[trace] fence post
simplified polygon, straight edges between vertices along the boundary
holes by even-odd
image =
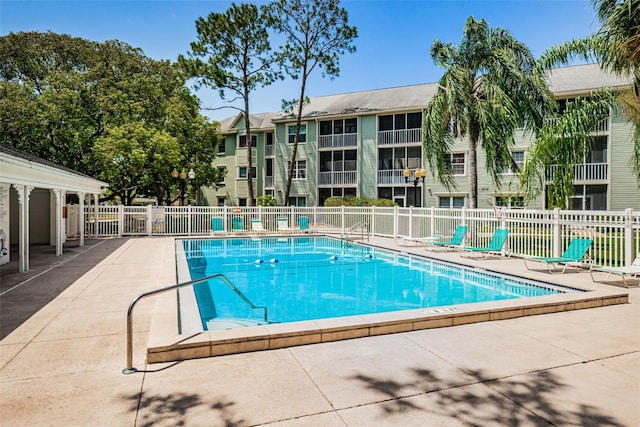
[[[429,236],[435,236],[436,232],[434,231],[436,230],[435,225],[435,207],[433,206],[431,206],[429,211],[430,213],[429,219],[430,223],[430,232]]]
[[[228,206],[225,204],[223,208],[224,225],[223,226],[225,233],[228,232],[229,228],[228,227],[228,220],[229,222],[228,215]]]
[[[192,206],[190,205],[188,205],[187,210],[187,235],[190,236],[191,236],[192,232]]]
[[[341,238],[345,233],[345,205],[341,206]]]
[[[370,224],[371,222],[370,231],[370,236],[376,235],[375,234],[375,217],[376,215],[375,210],[376,206],[375,205],[371,207],[371,219]]]
[[[409,233],[408,231],[409,236],[408,236],[411,240],[413,237],[413,206],[409,206]]]
[[[625,262],[625,266],[629,267],[631,266],[636,254],[634,254],[633,249],[633,209],[629,208],[625,210],[626,214],[626,218],[624,232]]]
[[[396,205],[394,206],[393,223],[393,238],[396,239],[397,239],[398,235],[398,206]]]
[[[121,203],[119,206],[118,204],[118,237],[122,237],[123,232],[124,220],[124,207]]]
[[[559,257],[561,252],[561,236],[560,213],[560,209],[555,207],[553,211],[552,230],[552,257]]]
[[[99,223],[99,206],[98,208],[99,202],[99,195],[94,195],[94,208],[95,232],[95,238],[97,239],[99,235],[99,231],[98,227]]]
[[[147,222],[146,220],[147,235],[150,236],[152,235],[152,208],[151,204],[146,206],[146,210]]]

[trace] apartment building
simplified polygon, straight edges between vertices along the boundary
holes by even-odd
[[[328,197],[357,196],[392,199],[400,206],[430,206],[458,208],[469,205],[468,146],[465,140],[456,141],[451,152],[451,160],[456,180],[456,189],[447,190],[426,166],[422,146],[422,112],[437,90],[437,83],[426,84],[315,97],[304,107],[300,138],[290,194],[289,204],[299,206],[321,206]],[[244,206],[247,199],[247,143],[252,146],[254,198],[268,193],[280,204],[284,204],[284,195],[295,130],[295,118],[280,112],[251,115],[252,142],[246,141],[244,116],[240,115],[223,120],[220,125],[224,138],[214,165],[227,171],[224,185],[216,189],[210,188],[201,190],[199,203],[211,205]],[[571,201],[571,208],[589,210],[640,209],[640,194],[637,178],[631,167],[633,125],[618,113],[603,121],[594,133],[595,142],[583,163],[575,165],[575,194]],[[559,68],[549,74],[550,87],[562,106],[569,100],[604,87],[617,88],[630,86],[630,80],[603,72],[596,64]],[[511,171],[504,171],[501,189],[497,190],[485,168],[484,152],[478,148],[478,207],[505,206],[523,207],[526,203],[518,188],[518,176]],[[519,133],[512,154],[516,163],[522,163],[531,143],[531,135]],[[525,205],[533,209],[545,208],[545,196],[534,199]],[[547,179],[551,177],[555,169],[552,165],[547,172]],[[416,179],[424,169],[426,176]]]

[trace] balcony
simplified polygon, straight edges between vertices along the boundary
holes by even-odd
[[[574,165],[574,181],[608,181],[608,163],[590,163],[588,164],[582,164]],[[559,167],[558,165],[551,165],[547,170],[546,177],[547,181],[550,181]]]
[[[337,185],[353,185],[357,184],[357,171],[343,171],[341,172],[320,172],[318,178],[318,185],[330,186]]]
[[[272,176],[266,176],[265,179],[265,188],[273,188],[274,186],[274,177]]]
[[[378,170],[378,177],[377,181],[379,185],[405,184],[405,180],[403,174],[403,169],[394,169],[392,170]]]
[[[357,147],[357,134],[353,133],[353,134],[322,135],[319,136],[319,149],[333,148],[352,147]]]
[[[609,128],[609,119],[604,119],[597,124],[593,130],[594,133],[603,133],[608,132]],[[553,123],[559,121],[559,119],[555,118],[551,118],[544,120],[548,123]]]
[[[396,130],[384,131],[378,131],[378,145],[408,144],[409,143],[422,143],[422,129],[418,128],[413,129]]]

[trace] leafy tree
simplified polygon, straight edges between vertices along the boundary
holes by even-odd
[[[253,161],[252,156],[250,108],[250,95],[257,87],[266,86],[282,76],[275,66],[275,58],[271,56],[266,13],[253,4],[233,4],[225,13],[211,13],[206,19],[200,18],[196,21],[197,41],[191,43],[191,51],[186,58],[180,55],[179,62],[189,77],[195,78],[196,87],[209,86],[219,90],[221,98],[225,100],[227,91],[233,95],[232,101],[239,98],[243,101],[242,113],[245,118],[245,130],[247,157],[248,206],[254,206],[252,166]]]
[[[622,111],[635,126],[634,134],[632,138],[633,152],[629,162],[636,173],[640,184],[640,24],[640,0],[592,0],[601,24],[599,31],[583,39],[574,40],[552,47],[544,53],[539,60],[539,67],[549,70],[560,65],[565,65],[575,58],[599,62],[602,68],[618,74],[630,77],[633,82],[633,88],[616,93],[619,106],[615,101],[611,93],[604,91],[594,94],[588,99],[578,100],[562,114],[546,122],[545,129],[537,136],[533,150],[529,154],[522,175],[522,184],[530,198],[542,192],[545,169],[543,166],[545,162],[559,163],[553,159],[563,159],[568,164],[556,170],[552,181],[547,188],[547,197],[549,206],[566,207],[570,196],[574,190],[573,180],[574,170],[570,165],[582,163],[584,154],[589,151],[592,139],[588,136],[597,124],[622,107]]]
[[[279,60],[291,78],[301,81],[299,96],[294,103],[297,107],[295,132],[291,160],[289,164],[284,204],[288,204],[298,146],[307,79],[316,67],[322,69],[323,75],[332,79],[339,75],[339,56],[346,52],[352,53],[356,50],[352,43],[357,36],[357,28],[348,25],[348,12],[339,6],[339,0],[277,0],[268,6],[273,25],[277,31],[285,35],[286,41],[278,53]]]
[[[516,168],[510,153],[516,129],[521,127],[531,130],[541,127],[545,115],[555,107],[554,99],[545,82],[544,77],[535,67],[535,60],[527,47],[513,38],[506,30],[499,28],[490,28],[485,20],[478,21],[471,16],[466,22],[461,43],[457,46],[437,40],[432,44],[431,55],[435,63],[444,68],[445,72],[439,83],[438,91],[428,105],[424,117],[423,132],[425,155],[432,169],[437,170],[439,180],[449,188],[455,186],[449,155],[455,138],[467,138],[468,143],[470,188],[470,208],[478,207],[477,150],[480,145],[486,153],[486,169],[499,189],[501,174],[506,168]]]
[[[390,207],[397,206],[397,204],[391,200],[382,198],[374,199],[376,198],[354,197],[330,197],[325,200],[324,205],[326,207],[353,206],[369,206]]]
[[[199,113],[199,102],[186,86],[184,79],[169,61],[156,61],[143,55],[142,51],[116,40],[99,43],[56,33],[21,32],[0,37],[0,141],[57,163],[105,180],[110,184],[105,200],[119,198],[128,204],[135,195],[155,195],[160,203],[172,203],[178,186],[169,175],[174,168],[195,168],[197,177],[193,184],[214,185],[222,178],[217,169],[211,165],[220,138],[218,125],[210,122]],[[145,148],[147,158],[154,157],[154,149],[161,153],[168,139],[177,143],[179,155],[169,157],[175,163],[162,170],[154,165],[144,173],[138,173],[140,150]],[[132,163],[125,168],[136,172],[128,179],[138,178],[134,184],[114,175],[114,159]],[[127,143],[116,138],[132,138]],[[107,141],[114,146],[107,150]]]

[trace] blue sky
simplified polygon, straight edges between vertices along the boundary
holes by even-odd
[[[527,44],[536,57],[553,45],[593,33],[599,28],[594,12],[588,0],[540,0],[532,1],[510,0],[441,1],[425,0],[344,0],[340,3],[349,13],[350,24],[358,27],[359,36],[355,41],[357,52],[342,57],[340,63],[341,75],[333,80],[323,78],[317,69],[307,85],[307,96],[316,96],[433,82],[439,81],[443,71],[434,65],[429,55],[429,49],[434,40],[459,44],[465,20],[470,16],[487,20],[490,26],[505,28],[517,39]],[[231,3],[226,1],[158,0],[134,1],[111,0],[93,1],[30,1],[0,0],[0,35],[22,31],[52,31],[96,41],[116,39],[142,49],[146,55],[156,59],[174,59],[188,51],[190,42],[196,41],[195,20],[212,12],[224,12]],[[261,88],[252,94],[251,108],[254,113],[280,110],[281,100],[297,98],[300,83],[289,79],[265,88]],[[225,105],[214,90],[204,88],[196,92],[205,107],[218,108]],[[222,109],[202,112],[216,120],[237,114],[233,109]]]

